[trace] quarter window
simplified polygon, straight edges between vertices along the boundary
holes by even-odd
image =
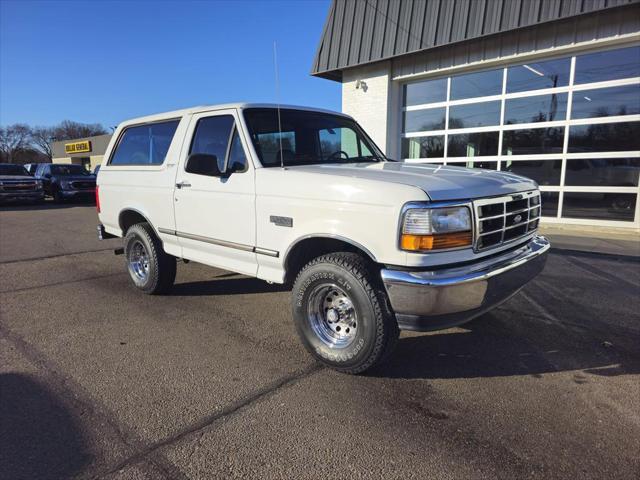
[[[111,165],[161,165],[164,161],[174,136],[179,120],[173,120],[165,122],[161,122],[125,128],[110,162]]]

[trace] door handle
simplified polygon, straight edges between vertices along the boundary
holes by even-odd
[[[181,182],[176,183],[176,187],[179,189],[184,188],[191,187],[191,185],[190,183],[185,181],[181,181]]]

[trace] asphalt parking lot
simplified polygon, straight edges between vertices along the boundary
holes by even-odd
[[[32,207],[0,207],[0,479],[103,478],[107,479],[316,478],[639,478],[640,464],[640,263],[631,257],[552,251],[545,272],[521,293],[491,313],[460,328],[429,334],[404,334],[389,364],[365,376],[346,376],[318,366],[299,345],[290,318],[289,293],[281,287],[192,263],[178,265],[177,284],[171,296],[147,297],[129,287],[123,257],[112,254],[119,241],[98,242],[95,238],[96,213],[91,205],[48,205]]]

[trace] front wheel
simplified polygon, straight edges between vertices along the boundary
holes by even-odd
[[[52,191],[52,196],[54,200],[54,202],[59,203],[65,202],[64,201],[65,199],[61,192],[59,188],[54,188]]]
[[[361,373],[383,361],[393,351],[399,335],[398,325],[389,307],[387,298],[378,278],[363,257],[355,253],[340,252],[321,256],[308,263],[302,270],[295,281],[293,291],[293,316],[297,331],[303,344],[312,355],[325,364],[339,371],[355,374]]]
[[[174,284],[176,273],[176,258],[164,252],[162,245],[149,224],[141,223],[132,226],[128,231],[124,239],[124,250],[128,272],[133,283],[138,289],[147,294],[160,294],[168,292]]]

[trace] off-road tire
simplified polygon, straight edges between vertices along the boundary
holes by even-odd
[[[297,332],[303,344],[310,354],[327,366],[344,373],[359,374],[383,362],[391,353],[395,347],[399,336],[399,329],[377,270],[373,265],[360,255],[349,252],[338,252],[319,256],[304,266],[297,276],[293,286],[292,295],[293,317]],[[321,288],[325,283],[334,284],[347,291],[357,316],[358,330],[352,343],[342,348],[331,348],[315,332],[309,314],[314,289]]]
[[[176,275],[176,258],[168,254],[164,251],[161,243],[151,226],[147,223],[138,223],[129,228],[124,238],[124,248],[125,264],[130,275],[130,279],[135,287],[146,294],[155,295],[163,294],[169,292],[173,286]],[[146,250],[148,258],[149,270],[147,277],[144,281],[136,278],[129,269],[129,265],[132,247],[136,242],[140,242]]]

